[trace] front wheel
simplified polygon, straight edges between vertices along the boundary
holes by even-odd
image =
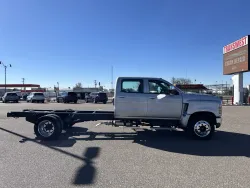
[[[190,122],[189,120],[187,131],[188,135],[196,139],[203,140],[210,140],[212,137],[214,133],[215,129],[215,122],[213,119],[215,118],[208,116],[198,116],[191,118]]]

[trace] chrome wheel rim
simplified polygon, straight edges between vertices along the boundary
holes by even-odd
[[[41,121],[38,125],[38,131],[41,136],[45,137],[49,137],[54,133],[55,127],[53,123],[51,121],[47,120],[45,120]]]
[[[198,121],[194,126],[194,132],[197,136],[201,137],[205,137],[209,135],[211,131],[211,126],[207,121],[201,120],[202,121]]]

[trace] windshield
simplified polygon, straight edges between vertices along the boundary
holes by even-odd
[[[15,93],[8,93],[5,95],[10,96],[19,96]]]
[[[42,93],[35,93],[34,96],[44,96],[44,94]]]

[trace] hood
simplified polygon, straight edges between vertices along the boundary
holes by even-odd
[[[183,93],[183,100],[184,102],[193,101],[215,101],[219,103],[221,103],[221,99],[219,97],[207,94],[193,94]]]

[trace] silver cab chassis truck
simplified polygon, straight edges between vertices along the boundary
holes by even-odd
[[[72,127],[74,124],[87,121],[94,121],[105,120],[107,125],[132,127],[147,126],[154,130],[172,130],[178,128],[183,129],[187,134],[189,136],[196,139],[205,140],[211,139],[215,131],[215,128],[219,128],[221,125],[222,106],[221,99],[215,96],[199,94],[188,94],[183,92],[165,80],[160,78],[130,77],[119,77],[116,82],[116,87],[114,99],[114,111],[77,111],[69,109],[70,110],[38,110],[28,109],[21,111],[8,112],[6,117],[15,117],[13,118],[25,117],[27,121],[34,124],[34,131],[37,137],[42,140],[55,140],[62,134],[62,130],[66,130]]]

